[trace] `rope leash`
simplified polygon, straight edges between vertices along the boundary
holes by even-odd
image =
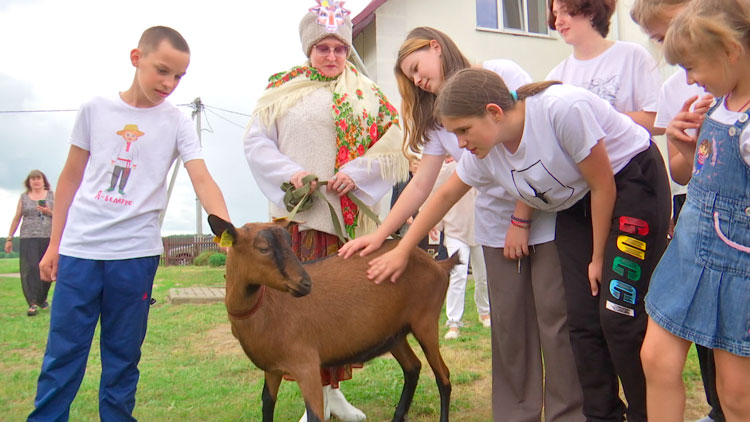
[[[302,186],[296,189],[292,183],[286,182],[281,185],[281,188],[285,193],[283,202],[286,208],[290,213],[286,218],[292,221],[297,212],[307,210],[311,208],[313,204],[313,196],[318,197],[328,205],[329,210],[337,237],[343,242],[347,241],[339,219],[333,206],[319,189],[312,190],[312,183],[316,181],[319,186],[326,186],[329,181],[320,181],[318,177],[312,173],[302,178]],[[365,204],[360,200],[350,191],[346,195],[355,205],[379,226],[381,223],[377,215]]]

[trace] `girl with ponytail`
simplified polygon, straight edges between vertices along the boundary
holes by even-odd
[[[463,155],[456,171],[424,207],[406,235],[394,250],[372,261],[368,274],[375,282],[396,281],[405,268],[408,252],[457,200],[472,187],[501,186],[518,200],[511,218],[513,225],[525,226],[533,209],[557,213],[556,238],[566,299],[571,341],[584,396],[584,416],[589,420],[621,420],[626,412],[629,421],[645,421],[645,388],[626,389],[629,409],[618,398],[617,376],[626,385],[640,386],[644,383],[639,353],[646,326],[643,298],[648,288],[650,275],[665,248],[670,212],[670,192],[663,160],[647,131],[594,94],[584,89],[551,81],[522,86],[515,91],[509,90],[499,75],[480,69],[467,69],[458,72],[444,84],[436,100],[436,114],[445,128],[456,135],[460,146],[472,153]],[[596,389],[589,381],[602,378],[614,381],[614,389]]]

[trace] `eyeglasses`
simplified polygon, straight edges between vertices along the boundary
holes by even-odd
[[[332,47],[327,45],[319,44],[315,45],[315,49],[318,54],[324,56],[328,56],[332,50],[335,57],[346,57],[348,54],[349,46],[343,45]]]

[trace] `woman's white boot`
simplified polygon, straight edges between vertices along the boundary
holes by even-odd
[[[327,399],[328,408],[331,415],[336,417],[338,421],[349,422],[358,422],[366,420],[366,415],[360,410],[349,403],[339,388],[333,388],[329,385],[324,387],[324,395]]]
[[[334,389],[329,385],[323,387],[324,405],[324,420],[328,420],[332,416],[336,417],[338,421],[347,422],[358,422],[366,420],[366,416],[363,412],[352,405],[347,400],[339,388]],[[308,422],[306,410],[299,422]]]

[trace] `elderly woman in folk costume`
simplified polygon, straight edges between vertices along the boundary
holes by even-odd
[[[269,208],[271,217],[287,217],[292,206],[288,202],[289,194],[281,189],[309,189],[318,191],[310,207],[296,213],[289,227],[295,252],[302,262],[336,253],[345,240],[373,231],[376,223],[350,198],[355,197],[368,206],[374,205],[390,190],[395,182],[405,179],[408,171],[408,162],[401,152],[401,133],[396,109],[386,98],[375,83],[364,76],[347,60],[352,46],[352,26],[346,10],[336,1],[324,1],[301,19],[299,30],[303,51],[309,59],[305,64],[272,76],[265,92],[258,101],[244,138],[246,157],[257,184],[270,201]],[[331,414],[339,420],[350,421],[365,420],[365,414],[347,402],[338,388],[338,382],[351,378],[351,366],[321,369],[326,401],[325,418]],[[324,17],[324,13],[335,13],[329,20]],[[317,181],[329,181],[325,187]],[[306,413],[300,421],[307,421]]]

